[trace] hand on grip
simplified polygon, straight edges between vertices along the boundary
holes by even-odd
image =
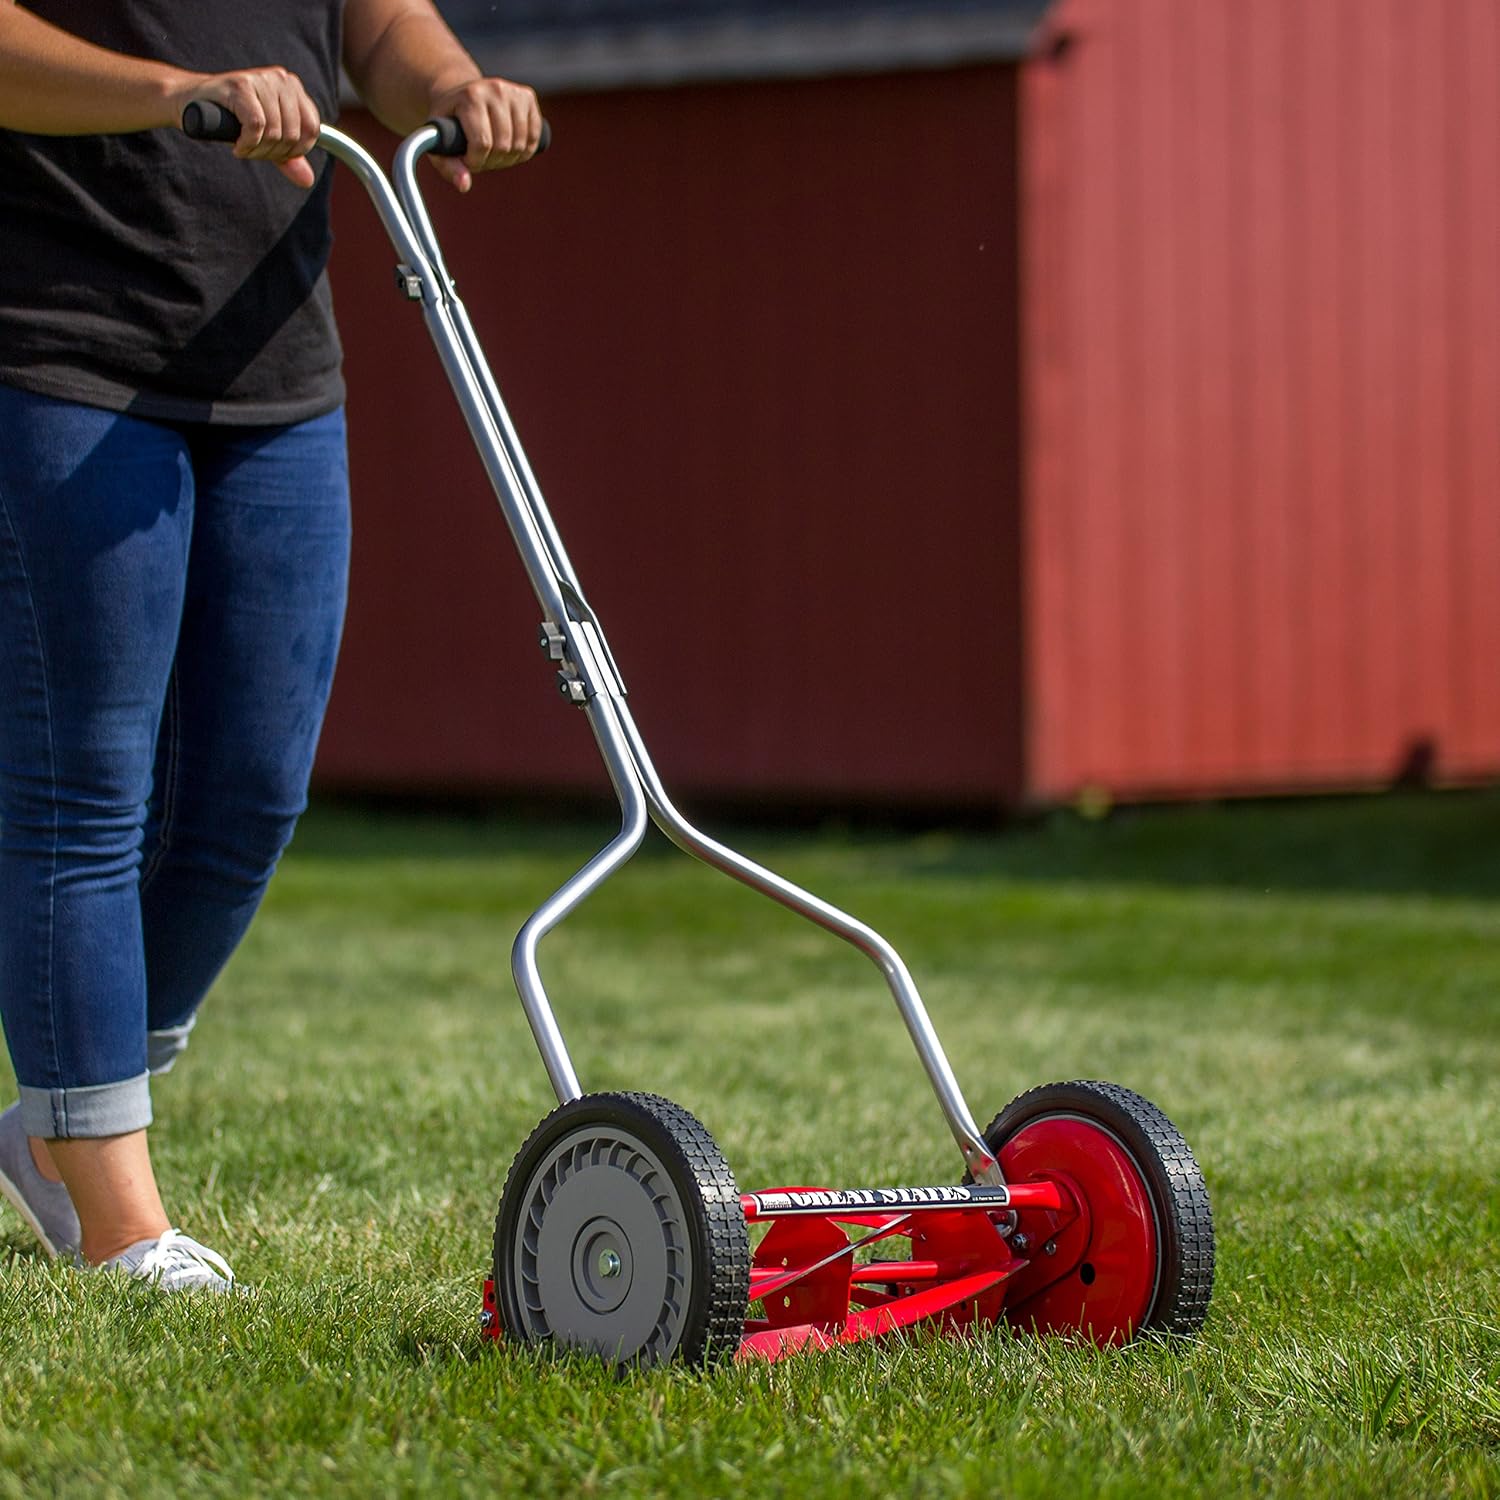
[[[441,157],[462,157],[468,151],[468,140],[461,124],[455,117],[444,117],[431,120],[427,123],[438,131],[438,140],[430,154]],[[540,155],[550,147],[552,134],[550,123],[543,119],[535,155]]]
[[[203,78],[201,92],[182,101],[181,129],[192,139],[233,143],[237,158],[267,161],[297,186],[309,189],[315,180],[313,168],[305,157],[318,141],[320,125],[318,108],[295,75],[280,67],[266,67]]]

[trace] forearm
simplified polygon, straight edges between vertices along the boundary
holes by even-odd
[[[512,166],[533,156],[540,139],[542,119],[536,95],[529,87],[484,75],[442,19],[431,0],[345,0],[343,65],[361,98],[387,127],[405,136],[431,118],[448,115],[459,120],[468,146],[462,159],[433,159],[437,170],[461,191],[468,191],[473,173]]]
[[[0,0],[0,128],[50,135],[110,133],[144,130],[176,123],[176,101],[189,91],[196,75],[168,64],[126,56],[94,45],[56,27],[7,0]]]
[[[408,134],[432,116],[434,100],[481,77],[481,71],[438,14],[428,6],[408,5],[381,0],[355,0],[346,11],[344,66],[361,98],[382,123],[399,135]]]

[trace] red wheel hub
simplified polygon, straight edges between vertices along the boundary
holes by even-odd
[[[1145,1322],[1154,1301],[1159,1273],[1158,1234],[1148,1187],[1135,1160],[1117,1138],[1102,1126],[1075,1115],[1043,1116],[1024,1125],[1001,1150],[1000,1159],[1008,1182],[1057,1181],[1074,1199],[1080,1212],[1074,1217],[1036,1210],[1022,1211],[1018,1230],[1027,1236],[1030,1264],[1007,1285],[1006,1316],[1012,1323],[1044,1333],[1083,1334],[1099,1344],[1123,1343]]]

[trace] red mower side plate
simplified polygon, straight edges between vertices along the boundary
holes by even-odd
[[[774,1360],[802,1350],[856,1342],[929,1321],[953,1332],[976,1322],[991,1323],[1002,1315],[1005,1282],[1028,1265],[1006,1242],[1012,1216],[1021,1202],[1062,1216],[1071,1212],[1051,1184],[1026,1184],[1019,1189],[979,1186],[853,1190],[790,1187],[741,1196],[747,1221],[774,1220],[752,1257],[750,1303],[760,1305],[760,1316],[747,1319],[738,1357]],[[855,1262],[855,1252],[896,1236],[911,1240],[909,1258]]]

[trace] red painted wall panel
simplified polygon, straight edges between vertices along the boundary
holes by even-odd
[[[1051,16],[1049,48],[1022,78],[1026,505],[1025,534],[1028,788],[1034,797],[1066,796],[1095,783],[1126,795],[1380,783],[1427,745],[1438,777],[1483,778],[1500,772],[1500,694],[1492,683],[1500,642],[1500,218],[1500,124],[1494,80],[1500,67],[1500,12],[1487,0],[1414,7],[1397,0],[1256,0],[1062,0]]]
[[[563,97],[548,101],[557,145],[536,167],[482,182],[467,201],[433,193],[448,256],[584,583],[607,625],[644,729],[670,784],[713,795],[999,803],[1019,795],[1018,390],[1014,69],[998,67],[929,74]],[[562,790],[606,784],[581,716],[567,712],[533,643],[538,615],[415,311],[390,290],[390,256],[354,183],[336,194],[335,290],[347,350],[357,530],[350,626],[318,769],[324,785]],[[352,133],[378,139],[369,119],[351,118]]]

